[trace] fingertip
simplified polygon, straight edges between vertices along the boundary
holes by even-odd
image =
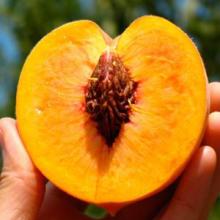
[[[0,119],[0,128],[3,128],[9,124],[15,124],[15,122],[16,124],[15,119],[8,117],[4,117]]]
[[[2,148],[3,154],[5,150],[5,139],[7,139],[6,134],[7,136],[8,131],[12,125],[13,126],[15,124],[15,120],[11,118],[7,117],[3,117],[5,118],[1,118],[0,121],[0,144]]]
[[[5,117],[3,118],[1,118],[0,121],[0,139],[1,143],[3,141],[3,137],[5,134],[5,129],[6,131],[8,127],[13,126],[14,126],[16,122],[13,118]]]
[[[208,117],[207,126],[204,138],[204,143],[215,148],[219,148],[220,144],[220,112],[212,112]]]
[[[212,147],[208,146],[204,146],[200,148],[200,150],[202,155],[202,159],[204,166],[206,169],[206,170],[210,171],[211,169],[211,172],[214,172],[217,162],[217,158],[215,150]]]
[[[14,130],[16,125],[16,121],[12,118],[6,117],[0,119],[0,141],[3,146],[4,144],[4,142],[8,142],[8,140],[12,140],[12,138],[10,137]]]
[[[220,82],[213,82],[209,84],[210,94],[211,103],[210,104],[210,108],[211,112],[218,111],[220,111]]]
[[[212,147],[208,146],[202,146],[195,152],[194,156],[185,171],[185,177],[187,180],[188,181],[197,176],[207,175],[208,176],[213,174],[217,163],[217,159],[216,152]]]
[[[16,124],[16,120],[7,117],[5,118],[0,119],[0,123],[1,137],[0,139],[1,143],[3,158],[3,166],[6,167],[11,170],[17,170],[15,171],[22,170],[27,170],[31,171],[31,172],[35,170],[35,168],[31,160],[28,155],[20,137],[17,128]]]
[[[215,129],[216,128],[220,128],[220,112],[216,112],[218,111],[214,112],[213,112],[209,114],[209,119],[208,119],[210,127],[211,127]]]
[[[207,145],[206,145],[204,146],[203,146],[200,148],[199,149],[201,152],[203,156],[203,157],[207,158],[211,156],[211,157],[214,156],[215,156],[215,150],[211,147]]]

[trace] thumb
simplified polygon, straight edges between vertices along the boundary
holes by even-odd
[[[3,163],[3,167],[1,175],[0,184],[0,219],[14,220],[18,219],[22,219],[29,220],[36,219],[43,198],[45,185],[45,180],[44,178],[33,165],[26,152],[19,137],[17,129],[15,120],[8,118],[4,118],[0,120],[0,144],[2,145]]]

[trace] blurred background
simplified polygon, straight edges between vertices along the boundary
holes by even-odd
[[[156,0],[158,1],[150,0],[65,0],[61,1],[47,0],[0,0],[0,117],[7,116],[15,117],[14,112],[16,87],[20,72],[25,59],[33,46],[46,34],[54,28],[66,22],[79,19],[91,19],[99,24],[107,33],[113,37],[119,34],[136,18],[142,15],[151,14],[163,16],[180,26],[193,39],[202,55],[210,81],[220,80],[220,0]],[[210,220],[220,220],[220,200],[217,200],[215,206],[210,214]]]

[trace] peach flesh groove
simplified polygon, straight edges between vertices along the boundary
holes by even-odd
[[[104,138],[108,147],[111,147],[115,139],[119,134],[122,123],[130,122],[129,121],[130,104],[135,103],[135,93],[137,86],[137,82],[134,82],[131,78],[128,69],[125,67],[120,58],[117,54],[109,51],[106,51],[101,55],[97,65],[94,70],[89,80],[85,95],[86,105],[86,111],[91,115],[91,119],[97,122],[97,127],[99,132]]]

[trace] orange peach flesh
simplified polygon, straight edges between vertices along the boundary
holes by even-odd
[[[103,33],[97,25],[89,21],[79,21],[66,24],[51,32],[38,43],[25,62],[18,85],[16,111],[19,131],[25,146],[33,161],[39,169],[51,182],[71,195],[86,201],[104,206],[113,213],[119,208],[129,203],[152,195],[168,186],[182,171],[201,139],[207,114],[207,81],[204,67],[198,51],[190,39],[177,27],[164,19],[153,16],[145,16],[134,21],[116,41],[112,41],[107,37],[103,38]],[[85,110],[85,102],[84,89],[101,55],[108,47],[119,55],[125,66],[129,69],[132,78],[139,83],[137,94],[137,103],[131,105],[130,122],[123,125],[118,136],[110,149],[96,129],[96,125]]]

